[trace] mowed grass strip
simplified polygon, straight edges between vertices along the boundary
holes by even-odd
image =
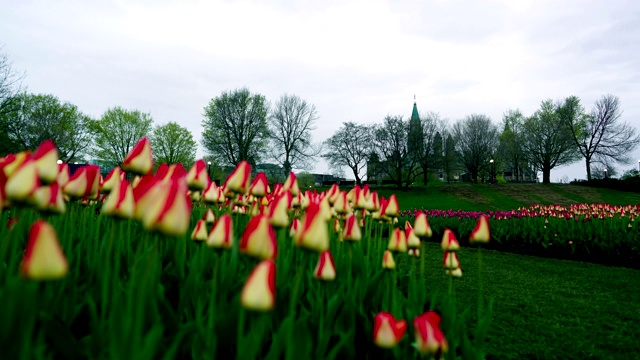
[[[490,251],[482,249],[483,275],[483,293],[486,298],[493,298],[494,307],[488,347],[489,359],[640,359],[640,271],[580,262],[549,259]],[[463,248],[458,252],[464,276],[454,282],[458,309],[467,309],[472,316],[477,313],[478,269],[477,248]],[[440,266],[443,254],[438,244],[428,243],[425,248],[428,266],[425,271],[427,282],[432,284],[434,291],[448,292],[448,279]]]

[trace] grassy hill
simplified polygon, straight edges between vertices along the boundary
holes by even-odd
[[[533,204],[552,204],[567,205],[579,203],[605,203],[621,205],[640,204],[640,193],[633,193],[601,188],[595,188],[575,185],[557,184],[544,185],[540,184],[464,184],[444,184],[430,185],[426,187],[415,187],[405,191],[389,188],[380,188],[374,189],[380,195],[387,197],[395,193],[403,210],[416,208],[433,209],[457,209],[473,211],[500,210],[509,210]]]

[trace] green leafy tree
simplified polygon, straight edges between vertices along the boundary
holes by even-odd
[[[156,164],[163,164],[161,163],[172,164],[181,163],[187,170],[191,167],[195,161],[197,146],[190,131],[186,128],[181,126],[175,122],[170,122],[163,125],[159,125],[154,128],[150,138],[152,145]]]
[[[570,129],[573,141],[585,161],[587,180],[592,178],[592,165],[595,161],[602,167],[610,169],[610,163],[628,164],[632,161],[630,155],[640,142],[640,137],[635,128],[627,123],[620,122],[621,112],[619,97],[611,95],[606,95],[597,100],[590,114],[584,114],[578,98],[574,96],[567,99],[564,106],[559,109],[562,118]],[[609,169],[608,175],[613,176]]]
[[[226,92],[211,100],[204,110],[205,118],[202,123],[204,130],[202,137],[202,144],[209,154],[219,162],[234,166],[244,159],[254,165],[259,162],[267,147],[269,134],[267,123],[268,105],[264,96],[257,94],[251,94],[247,88]]]
[[[366,170],[366,166],[371,147],[373,136],[373,131],[371,127],[367,125],[358,124],[351,122],[345,122],[340,129],[325,141],[325,152],[322,156],[327,160],[333,169],[333,174],[340,174],[339,168],[344,166],[350,168],[354,176],[357,183],[361,185],[361,181],[363,174],[363,170]]]
[[[52,140],[58,149],[60,159],[66,162],[78,160],[83,156],[90,143],[90,136],[88,129],[89,117],[80,112],[76,106],[67,102],[63,103],[55,96],[47,94],[36,94],[20,93],[13,98],[13,104],[10,111],[0,115],[0,127],[4,130],[3,134],[8,138],[9,144],[4,150],[8,150],[12,152],[35,149],[45,140]]]
[[[296,176],[298,184],[301,189],[308,189],[314,187],[315,187],[315,176],[312,174],[308,172],[304,171],[305,172],[298,173]]]
[[[94,141],[91,153],[96,158],[112,166],[116,166],[122,163],[125,157],[140,139],[149,136],[151,132],[153,122],[150,114],[142,112],[138,110],[127,110],[120,107],[114,107],[106,111],[99,120],[94,120],[90,122],[90,129],[94,137]]]
[[[314,157],[320,154],[321,147],[312,143],[311,131],[315,129],[314,125],[317,118],[317,112],[315,106],[309,103],[297,96],[284,94],[275,105],[269,117],[269,122],[272,156],[284,170],[285,177],[289,175],[293,168],[309,168]]]
[[[461,120],[456,123],[453,128],[453,132],[457,150],[462,164],[470,174],[473,182],[476,182],[480,173],[487,173],[490,169],[490,160],[495,152],[498,145],[498,133],[497,126],[492,123],[490,118],[484,115],[472,114]]]
[[[566,125],[567,107],[573,107],[575,104],[570,98],[565,101],[554,104],[551,100],[546,100],[542,102],[539,110],[532,116],[526,119],[524,123],[524,149],[530,164],[536,169],[540,170],[543,175],[543,183],[547,184],[550,183],[550,172],[553,168],[575,162],[578,158],[579,153],[574,144],[571,129]],[[576,114],[579,112],[571,110]]]

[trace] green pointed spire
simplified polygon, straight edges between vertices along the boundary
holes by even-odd
[[[415,100],[415,95],[414,97],[414,101],[412,113],[410,121],[411,120],[416,120],[420,121],[416,103]]]

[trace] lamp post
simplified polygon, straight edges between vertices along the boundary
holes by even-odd
[[[604,176],[606,180],[608,177],[608,172],[606,168],[604,170]]]
[[[640,160],[638,160],[638,171],[640,171]]]
[[[491,183],[495,182],[495,164],[493,159],[490,159],[490,169],[491,175],[490,173],[491,179]]]
[[[208,166],[208,174],[211,179],[211,168],[212,162],[210,161],[209,160],[207,164]]]
[[[59,165],[60,165],[64,162],[60,159],[58,159],[56,163]]]

